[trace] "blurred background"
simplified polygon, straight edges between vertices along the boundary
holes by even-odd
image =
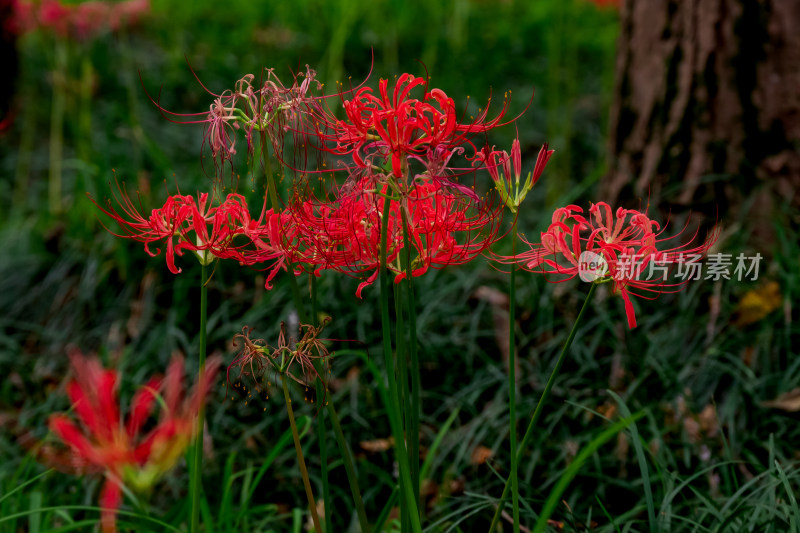
[[[87,193],[100,202],[111,196],[115,181],[139,194],[146,213],[176,191],[189,194],[207,189],[213,167],[202,147],[203,126],[170,122],[153,102],[174,113],[202,113],[241,77],[270,67],[287,83],[308,64],[328,88],[400,75],[431,75],[430,85],[446,91],[459,109],[507,96],[514,124],[491,132],[488,143],[507,150],[519,134],[524,164],[529,170],[542,143],[557,151],[520,214],[519,230],[535,240],[558,206],[604,201],[648,210],[677,233],[687,224],[702,231],[718,223],[723,231],[715,251],[764,255],[759,280],[692,283],[684,292],[636,303],[639,328],[627,330],[620,298],[601,291],[581,328],[523,472],[530,521],[565,467],[619,409],[605,389],[619,392],[632,411],[645,410],[638,441],[626,435],[598,450],[564,496],[553,531],[614,530],[621,523],[643,528],[648,517],[641,484],[652,483],[659,503],[684,479],[691,490],[674,497],[668,510],[692,517],[686,531],[710,519],[783,529],[793,510],[749,513],[791,486],[796,489],[800,364],[797,354],[798,233],[798,42],[791,30],[800,13],[791,1],[710,0],[548,1],[297,0],[290,2],[132,0],[114,3],[2,1],[3,68],[0,154],[0,350],[0,490],[44,471],[33,445],[47,439],[47,415],[69,407],[62,391],[68,345],[97,354],[125,371],[123,396],[146,376],[164,369],[172,353],[196,353],[198,267],[184,257],[182,274],[169,274],[163,256],[150,258],[137,243],[113,237]],[[428,523],[433,531],[484,531],[493,512],[489,497],[500,494],[507,456],[507,276],[480,260],[468,266],[427,273],[419,282],[419,336],[422,347],[425,426],[421,444],[429,446],[450,413],[460,411],[438,450],[426,495]],[[377,291],[365,291],[365,302],[355,300],[356,280],[328,274],[320,280],[321,311],[333,317],[328,336],[358,343],[336,343],[331,390],[359,463],[368,510],[376,514],[390,494],[391,454],[383,409],[352,350],[378,350]],[[519,275],[520,425],[527,421],[587,289],[580,283],[552,284],[532,275]],[[267,293],[263,273],[220,262],[210,285],[209,347],[232,362],[232,336],[248,324],[258,336],[273,340],[292,307],[288,284],[282,279]],[[222,389],[210,409],[208,479],[221,480],[262,460],[287,426],[282,406],[270,400],[247,403]],[[303,498],[292,449],[279,452],[253,499],[234,504],[252,511],[251,531],[289,531]],[[0,504],[0,516],[39,507],[94,501],[99,479],[53,474]],[[180,522],[186,469],[179,469],[152,495],[144,512]],[[347,529],[352,516],[342,469],[334,470],[337,531]],[[70,523],[61,512],[36,513],[45,529]],[[2,531],[29,530],[29,518],[0,523]],[[646,450],[650,474],[644,478],[633,450]],[[776,460],[787,469],[782,479],[773,468]],[[308,435],[309,455],[314,462],[314,435]],[[211,509],[223,503],[211,492]]]

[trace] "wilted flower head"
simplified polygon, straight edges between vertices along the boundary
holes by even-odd
[[[272,69],[264,69],[260,80],[254,74],[247,74],[236,82],[233,88],[218,94],[206,89],[214,98],[208,112],[181,114],[168,111],[152,100],[167,117],[176,117],[178,122],[205,124],[204,144],[210,148],[212,157],[218,170],[236,154],[237,131],[243,130],[248,152],[252,153],[254,148],[253,135],[263,132],[268,136],[278,157],[283,153],[284,137],[288,134],[293,135],[295,149],[304,146],[309,132],[316,129],[310,125],[311,115],[319,115],[319,96],[311,93],[322,90],[322,85],[316,78],[316,72],[306,64],[306,71],[296,74],[291,85],[285,86]]]
[[[210,358],[193,391],[188,395],[184,393],[183,378],[184,370],[182,358],[174,358],[164,378],[153,377],[135,393],[131,401],[129,412],[123,421],[118,397],[119,375],[115,370],[105,369],[97,359],[84,357],[76,350],[70,354],[74,377],[67,385],[67,392],[78,420],[77,424],[66,414],[51,415],[49,423],[51,431],[71,449],[74,465],[87,467],[92,470],[104,472],[106,480],[99,499],[103,511],[101,522],[104,533],[114,531],[116,511],[122,500],[122,485],[138,490],[148,489],[166,472],[172,468],[191,441],[198,410],[203,405],[219,365],[218,358]],[[143,429],[157,403],[163,404],[163,408],[158,423],[144,434]],[[160,393],[164,402],[156,402]]]
[[[580,275],[584,280],[599,283],[612,282],[612,292],[619,292],[624,302],[629,328],[636,327],[635,313],[630,296],[652,299],[665,292],[676,292],[682,289],[687,281],[668,282],[666,277],[669,267],[684,263],[686,256],[703,257],[716,240],[716,231],[698,245],[694,245],[696,234],[685,244],[670,247],[670,242],[681,238],[681,234],[665,238],[659,224],[640,211],[620,208],[613,212],[608,204],[600,202],[591,206],[587,218],[581,207],[573,205],[557,209],[553,215],[551,224],[535,244],[523,239],[530,249],[513,257],[500,257],[500,261],[507,264],[514,263],[528,271],[567,276],[556,281],[566,281]],[[585,263],[588,259],[593,264],[590,269]],[[660,275],[652,279],[653,272]]]
[[[326,345],[320,337],[321,332],[331,319],[327,316],[318,327],[300,323],[298,339],[288,335],[286,324],[281,322],[279,337],[276,346],[268,345],[264,339],[252,339],[250,335],[252,328],[245,326],[240,334],[234,335],[234,346],[242,345],[240,352],[228,368],[228,383],[230,383],[230,370],[238,367],[238,377],[250,378],[257,390],[261,390],[260,380],[270,373],[286,375],[301,385],[307,386],[316,379],[325,379],[317,371],[314,365],[314,360],[320,360],[326,363],[330,355]]]

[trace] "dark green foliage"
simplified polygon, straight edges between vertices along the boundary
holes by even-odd
[[[20,40],[21,74],[17,82],[17,120],[0,144],[0,374],[0,531],[66,531],[95,521],[99,476],[79,478],[47,470],[30,459],[38,442],[47,442],[47,415],[69,408],[62,387],[70,344],[123,369],[123,399],[147,376],[164,369],[173,352],[196,353],[200,266],[189,256],[178,258],[183,274],[169,274],[163,255],[151,259],[139,244],[108,235],[102,215],[84,193],[102,203],[118,180],[149,210],[177,189],[187,195],[207,187],[214,165],[201,150],[202,127],[169,123],[146,97],[145,90],[166,109],[178,113],[205,112],[213,99],[192,77],[192,69],[211,92],[222,92],[243,75],[273,66],[284,81],[310,63],[332,93],[338,82],[357,84],[372,70],[371,82],[403,72],[427,73],[462,109],[485,104],[491,89],[495,107],[510,90],[510,117],[525,111],[534,88],[537,94],[519,121],[486,141],[508,150],[517,127],[528,169],[542,141],[557,151],[548,170],[521,210],[519,230],[535,240],[556,206],[593,200],[593,185],[603,172],[607,113],[611,98],[616,16],[579,0],[563,2],[394,1],[180,2],[162,0],[138,28],[86,42],[63,42],[37,32]],[[753,324],[737,325],[737,301],[762,282],[694,283],[683,293],[635,303],[640,327],[628,331],[620,298],[600,291],[580,328],[527,456],[519,465],[523,525],[532,526],[550,493],[573,459],[625,409],[646,414],[636,422],[636,443],[630,430],[592,455],[564,493],[554,516],[566,531],[788,531],[800,522],[793,490],[797,491],[797,415],[761,406],[800,382],[797,357],[798,237],[778,221],[776,245],[763,265],[762,279],[779,282],[785,306]],[[432,271],[416,280],[423,399],[422,450],[430,448],[455,409],[459,409],[429,464],[433,490],[425,493],[427,524],[431,531],[486,531],[508,470],[507,372],[496,338],[496,318],[504,313],[481,297],[481,286],[506,291],[508,277],[480,260],[468,266]],[[215,457],[206,461],[207,531],[301,531],[302,484],[286,434],[288,423],[280,401],[250,398],[220,381],[207,415]],[[363,302],[355,299],[356,280],[328,272],[318,282],[319,310],[334,319],[325,332],[335,352],[328,400],[334,402],[354,452],[369,517],[376,520],[394,495],[391,452],[366,452],[358,443],[389,438],[387,414],[360,354],[379,353],[378,285],[365,289]],[[519,427],[524,428],[586,292],[580,281],[551,285],[537,275],[518,275]],[[270,292],[263,289],[263,273],[223,262],[216,265],[209,288],[209,350],[233,361],[232,337],[248,324],[254,336],[276,342],[281,321],[290,321],[293,305],[284,274]],[[155,520],[185,528],[188,474],[182,464],[147,497],[125,500],[120,529],[163,531]],[[63,214],[52,214],[47,205],[49,126],[57,45],[67,50],[63,167]],[[355,516],[341,460],[329,450],[334,531],[346,531]],[[726,253],[740,253],[747,221],[720,244]],[[317,459],[315,431],[304,436],[312,483]],[[92,66],[92,89],[88,97],[77,88],[84,64]],[[473,453],[479,445],[493,452],[486,464],[474,464]],[[296,402],[298,414],[314,418],[319,405]],[[245,191],[252,184],[244,157],[237,168]],[[270,463],[257,486],[252,486],[266,458]],[[621,407],[605,390],[612,389],[628,407]],[[649,479],[651,499],[642,487]]]

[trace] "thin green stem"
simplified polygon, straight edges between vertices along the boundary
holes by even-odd
[[[552,371],[533,414],[516,454],[516,459],[517,463],[522,459],[522,455],[528,443],[532,436],[534,429],[543,409],[545,403],[554,384],[557,375],[577,332],[577,328],[594,292],[596,283],[592,283],[579,313],[567,338],[554,368]],[[506,481],[503,492],[488,532],[495,532],[509,489],[511,478]]]
[[[62,192],[62,170],[64,114],[66,102],[67,51],[66,44],[59,39],[56,43],[56,61],[53,79],[53,93],[51,111],[49,155],[49,174],[48,201],[51,214],[57,215],[61,213],[63,205]]]
[[[326,400],[326,405],[331,422],[343,460],[348,480],[355,504],[360,527],[362,532],[369,533],[370,529],[355,470],[350,450],[344,436],[338,416],[334,408],[332,403]],[[326,516],[328,511],[326,509]]]
[[[310,511],[316,533],[322,533],[316,506],[303,454],[292,406],[292,403],[285,375],[281,373],[281,380],[287,411],[290,422],[295,447]]]
[[[403,307],[403,296],[401,288],[398,284],[394,284],[395,308],[395,328],[397,363],[397,377],[399,385],[398,390],[402,404],[403,409],[404,427],[408,429],[409,425],[411,412],[411,398],[408,389],[408,369],[407,348],[405,334],[405,320]],[[410,434],[406,439],[411,440]]]
[[[272,170],[267,140],[268,138],[266,131],[262,130],[260,136],[261,141],[262,157],[266,179],[267,194],[274,212],[278,214],[281,210],[277,189],[277,188]]]
[[[519,500],[517,445],[516,389],[516,354],[515,331],[516,322],[515,311],[516,265],[512,263],[510,272],[509,291],[509,320],[508,371],[509,379],[508,383],[509,389],[509,408],[510,418],[509,422],[511,461],[511,470],[510,474],[512,494],[513,533],[520,533]],[[512,256],[516,257],[517,225],[517,217],[515,216],[511,231],[512,241]]]
[[[403,227],[404,247],[406,251],[406,259],[405,266],[406,276],[405,285],[407,290],[405,302],[407,307],[409,326],[408,325],[409,340],[408,347],[411,364],[411,395],[410,424],[408,429],[409,441],[409,453],[412,482],[415,494],[415,499],[420,505],[421,512],[420,496],[421,484],[419,458],[419,443],[421,408],[420,395],[420,375],[417,342],[416,306],[413,282],[411,254],[410,232],[407,217],[405,210],[401,210]]]
[[[281,213],[281,207],[278,196],[277,189],[270,161],[268,139],[266,131],[262,130],[260,135],[262,159],[265,173],[267,193],[274,213]],[[300,290],[294,272],[294,264],[289,260],[286,267],[289,274],[291,293],[300,323],[307,324],[311,324],[304,305],[303,306]]]
[[[94,71],[92,63],[88,55],[83,57],[81,68],[81,77],[79,86],[80,90],[80,109],[78,120],[80,134],[76,140],[78,157],[88,166],[80,170],[78,174],[73,192],[76,197],[88,188],[91,177],[88,165],[92,160],[92,85]]]
[[[337,444],[342,457],[362,532],[368,533],[370,530],[354,464],[352,454],[345,439],[337,413],[333,404],[327,397],[328,391],[324,390],[324,395],[320,397],[318,388],[318,399],[324,398],[326,409],[336,436]],[[268,191],[274,212],[280,212],[281,208],[278,200],[277,189],[272,171],[269,157],[266,133],[262,132],[261,139],[262,151]],[[300,291],[296,278],[293,273],[293,266],[290,262],[286,267],[289,271],[290,285],[293,301],[301,323],[311,324],[303,304]],[[325,489],[327,483],[327,466],[323,461],[323,496],[326,506],[326,527],[330,533],[328,521],[332,515],[331,503]],[[312,318],[316,321],[318,315],[316,291],[316,281],[310,272],[312,292]],[[324,369],[318,360],[314,360],[315,368],[320,376],[324,376]],[[324,430],[320,436],[320,447],[326,447]],[[322,417],[320,412],[320,425],[322,425]]]
[[[311,297],[311,317],[314,322],[318,321],[319,317],[319,313],[318,304],[317,294],[316,277],[313,272],[309,272],[309,281]]]
[[[191,486],[191,499],[190,532],[195,533],[199,530],[200,496],[202,489],[201,479],[203,452],[203,442],[205,411],[204,404],[202,402],[198,412],[194,448],[192,457]],[[198,364],[198,379],[202,379],[205,366],[206,354],[207,318],[207,286],[208,276],[207,267],[204,263],[201,267],[200,306],[200,326]]]
[[[403,305],[403,297],[400,285],[394,283],[395,313],[395,328],[397,367],[397,373],[398,391],[402,415],[402,421],[406,440],[405,445],[410,449],[410,442],[414,439],[409,430],[411,414],[411,401],[408,380],[408,362],[405,338],[405,329]],[[401,520],[401,533],[409,532],[409,510],[405,500],[400,500]],[[406,483],[413,483],[411,479],[404,479],[400,479],[401,488]]]
[[[21,105],[21,112],[23,116],[21,136],[18,151],[18,157],[15,175],[15,186],[11,206],[12,210],[17,209],[21,215],[25,213],[28,201],[28,185],[31,181],[31,167],[35,138],[37,133],[35,105],[27,105],[28,102],[37,102],[36,87],[30,84],[26,89],[27,99],[25,105]]]
[[[389,414],[392,431],[395,441],[395,450],[400,472],[402,493],[405,500],[412,529],[416,533],[421,533],[421,528],[418,507],[411,481],[410,470],[400,412],[401,406],[397,389],[394,359],[392,351],[389,309],[389,273],[387,266],[388,229],[391,200],[385,197],[382,213],[379,259],[380,263],[380,300],[383,347],[389,389]]]
[[[329,486],[328,473],[328,456],[326,434],[324,413],[320,407],[318,407],[317,426],[317,435],[319,446],[321,475],[324,507],[325,513],[324,515],[325,533],[332,533],[332,527],[331,523],[332,517],[332,510]],[[318,402],[325,398],[326,392],[322,379],[316,379],[316,391]],[[319,365],[323,371],[322,365]]]
[[[327,443],[325,425],[325,417],[319,402],[329,403],[327,399],[327,387],[325,384],[325,366],[319,359],[315,359],[313,364],[318,375],[316,382],[316,394],[318,410],[317,422],[317,435],[319,446],[324,508],[324,528],[326,533],[332,533],[332,510],[328,476],[328,460]],[[309,273],[309,279],[311,296],[312,318],[316,323],[318,314],[317,309],[317,298],[315,278],[313,273]]]

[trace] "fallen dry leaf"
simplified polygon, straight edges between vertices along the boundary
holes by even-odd
[[[779,409],[789,412],[796,412],[800,411],[800,387],[791,390],[779,396],[773,400],[762,402],[761,405],[763,407]]]
[[[700,432],[700,425],[694,418],[688,417],[683,419],[683,423],[684,429],[690,442],[695,444],[699,443],[701,439]]]
[[[493,456],[493,452],[488,448],[482,445],[478,445],[473,451],[471,457],[471,464],[475,465],[484,464],[487,460]]]
[[[737,306],[735,325],[742,326],[751,324],[761,320],[781,306],[783,300],[779,284],[774,281],[770,281],[757,288],[749,291],[742,297]]]
[[[385,439],[378,439],[366,441],[361,441],[359,444],[360,447],[366,451],[373,453],[384,452],[388,450],[393,446],[394,442],[393,436]]]
[[[707,404],[703,409],[699,415],[699,421],[701,428],[706,435],[711,438],[715,437],[718,433],[719,428],[716,410],[712,404]]]

